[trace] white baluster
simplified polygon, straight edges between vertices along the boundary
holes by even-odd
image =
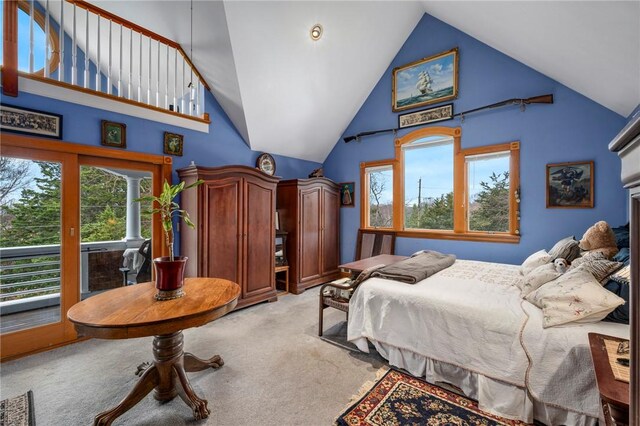
[[[161,44],[159,40],[158,39],[157,46],[157,69],[156,90],[156,107],[160,107],[160,92],[159,94],[160,86],[160,73],[161,75],[160,69],[161,63],[160,65],[161,60],[160,59],[161,57],[160,52],[161,48]]]
[[[84,75],[84,79],[83,83],[85,88],[89,88],[90,74],[90,69],[89,50],[88,45],[89,47],[89,12],[87,8],[85,16],[86,17],[85,24],[85,48]]]
[[[45,54],[44,77],[49,79],[50,75],[49,63],[50,61],[50,40],[49,36],[50,32],[50,25],[49,20],[50,22],[49,0],[46,0],[45,5],[45,30],[44,28],[45,36]]]
[[[30,11],[29,16],[30,17],[29,24],[29,72],[32,73],[34,72],[34,20],[35,0],[29,2],[30,7]]]
[[[180,113],[185,114],[185,105],[184,100],[185,92],[184,94],[185,80],[185,63],[184,56],[181,55],[182,61],[181,85],[180,88],[181,88],[180,103]]]
[[[165,100],[165,109],[169,110],[169,47],[170,46],[166,45],[166,69]]]
[[[101,91],[101,33],[100,29],[101,21],[101,16],[97,14],[97,31],[96,42],[97,44],[96,49],[97,53],[96,62],[96,82],[95,86],[97,91]]]
[[[64,80],[64,64],[65,56],[64,41],[65,37],[64,36],[65,32],[64,31],[64,8],[65,0],[60,0],[60,21],[59,52],[59,58],[58,77],[58,81],[63,82]]]
[[[129,54],[130,52],[129,59],[129,72],[128,93],[128,99],[131,100],[133,99],[132,87],[133,81],[133,29],[130,29],[130,33]]]
[[[76,9],[77,9],[75,4],[73,4],[73,10],[72,33],[72,66],[71,85],[77,85],[77,50],[76,27]]]
[[[138,102],[142,102],[142,35],[140,32],[139,45],[139,61],[138,80]]]
[[[173,105],[174,111],[177,111],[177,93],[178,73],[177,75],[178,70],[177,66],[178,58],[178,50],[174,48],[174,82],[173,101]]]
[[[201,88],[200,80],[198,77],[196,80],[196,94],[195,115],[199,117],[201,115],[200,110],[200,86]]]
[[[122,86],[123,64],[123,32],[124,28],[122,24],[120,26],[120,38],[119,43],[120,41],[119,54],[119,65],[118,80],[117,87],[118,93],[118,97],[124,97],[122,91]]]
[[[150,38],[148,39],[149,49],[148,48],[149,58],[148,72],[147,81],[147,104],[150,105],[152,104],[151,97],[151,91],[152,69],[152,39]]]
[[[113,83],[112,78],[112,26],[112,20],[109,20],[108,44],[108,59],[107,82],[107,92],[110,96],[112,93],[112,87]]]

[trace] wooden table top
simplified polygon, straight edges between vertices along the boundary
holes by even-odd
[[[383,254],[372,257],[340,265],[339,264],[339,268],[351,271],[352,272],[361,272],[367,268],[381,264],[388,265],[407,259],[409,257],[405,256]]]
[[[160,301],[155,300],[156,289],[153,282],[142,283],[115,289],[98,294],[76,304],[68,311],[67,316],[73,323],[79,335],[107,339],[123,339],[168,334],[205,324],[228,313],[235,307],[240,291],[239,285],[227,280],[215,278],[186,278],[184,285],[185,296],[174,300]]]
[[[629,384],[615,379],[608,359],[607,352],[603,338],[610,340],[621,341],[626,340],[615,337],[602,335],[597,333],[588,333],[592,358],[596,375],[598,388],[602,399],[609,403],[624,407],[628,410],[630,397],[629,392]]]

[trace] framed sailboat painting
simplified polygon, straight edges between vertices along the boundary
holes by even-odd
[[[441,102],[457,98],[458,94],[458,48],[454,49],[416,61],[394,69],[392,75],[392,110],[396,112]]]

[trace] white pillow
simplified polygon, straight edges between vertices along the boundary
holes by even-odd
[[[521,296],[524,298],[530,293],[536,290],[545,284],[559,277],[562,273],[557,272],[554,263],[548,263],[535,268],[524,277],[521,289]]]
[[[543,328],[570,323],[591,323],[600,321],[617,307],[625,303],[623,299],[601,286],[593,276],[583,265],[566,273],[555,280],[543,285],[538,289],[526,296],[527,300],[543,310]]]
[[[522,264],[520,270],[521,275],[526,275],[534,269],[538,267],[551,262],[551,257],[544,249],[530,255]]]

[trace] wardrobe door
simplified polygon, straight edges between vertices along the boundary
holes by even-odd
[[[275,261],[274,231],[275,193],[275,185],[267,184],[258,181],[246,180],[246,186],[244,211],[245,215],[245,250],[244,263],[246,279],[242,288],[242,298],[248,298],[274,289],[275,279],[273,270]]]
[[[324,187],[322,190],[322,269],[321,273],[324,275],[334,273],[338,271],[339,260],[339,223],[340,205],[339,192]]]
[[[203,185],[204,194],[203,206],[205,210],[202,218],[204,225],[203,231],[200,237],[202,250],[201,259],[201,270],[202,276],[227,279],[242,285],[242,245],[243,237],[242,206],[243,202],[242,179],[237,177],[208,181]]]
[[[301,282],[317,278],[321,275],[321,221],[322,217],[320,209],[321,207],[321,188],[317,186],[312,188],[300,190],[300,212],[299,235],[299,280]]]

